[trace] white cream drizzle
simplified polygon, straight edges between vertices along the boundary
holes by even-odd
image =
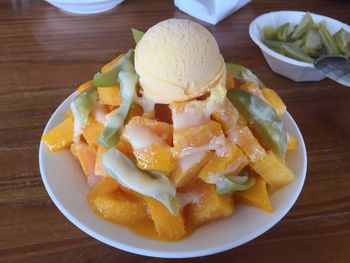
[[[107,114],[102,105],[103,104],[101,104],[97,102],[96,105],[96,106],[93,112],[93,115],[96,120],[97,121],[105,126],[107,125],[106,114]]]
[[[166,144],[163,139],[158,136],[142,125],[137,123],[130,123],[126,125],[122,135],[122,137],[129,141],[133,148],[134,149],[138,149],[147,148],[151,146],[152,144],[159,145],[166,145]]]
[[[172,112],[172,116],[174,129],[179,129],[197,126],[210,122],[210,117],[213,112],[224,103],[226,96],[227,89],[223,86],[219,85],[212,89],[210,95],[206,100],[202,101],[196,101],[198,100],[191,101],[185,104],[184,108],[181,112],[177,112],[176,107],[171,107]]]
[[[193,191],[192,192],[180,193],[182,192],[178,193],[177,192],[177,196],[179,200],[181,207],[183,208],[189,204],[192,204],[199,203],[202,197],[202,193]]]
[[[79,115],[78,110],[74,102],[73,101],[70,105],[70,107],[72,111],[74,118],[74,126],[73,139],[74,143],[80,143],[80,138],[84,128],[84,126],[79,120]]]
[[[176,189],[166,176],[161,176],[156,179],[152,178],[143,172],[135,166],[131,160],[120,152],[114,149],[111,149],[103,154],[102,159],[103,163],[109,174],[125,187],[133,190],[143,195],[150,196],[158,200],[164,204],[171,211],[171,207],[170,198],[174,198],[176,195]]]
[[[180,157],[181,158],[190,155],[194,154],[211,150],[215,150],[216,151],[227,144],[226,139],[224,135],[222,134],[218,136],[216,136],[209,142],[211,143],[202,146],[194,147],[189,147],[182,150],[179,155]]]
[[[208,123],[210,120],[210,116],[209,116],[203,112],[201,108],[195,106],[197,106],[196,104],[188,103],[182,112],[176,112],[176,109],[173,107],[171,108],[172,112],[172,117],[174,129],[181,129],[190,127],[197,126]]]
[[[207,152],[208,151],[204,151],[196,153],[184,157],[179,159],[178,163],[179,163],[181,170],[182,171],[186,172],[187,171],[190,169],[204,157]]]
[[[239,142],[242,135],[241,126],[236,124],[232,126],[227,133],[228,139],[230,139],[233,143],[238,144],[238,142]]]
[[[210,184],[216,184],[218,179],[221,175],[228,175],[234,172],[236,172],[238,167],[244,162],[245,162],[245,158],[243,157],[239,157],[235,162],[224,170],[219,173],[213,173],[209,174],[208,178],[207,178],[206,182]],[[238,174],[233,174],[236,175]]]
[[[144,113],[147,113],[152,115],[153,117],[155,114],[155,102],[144,93],[143,93],[141,97],[137,97],[137,102],[143,109]]]

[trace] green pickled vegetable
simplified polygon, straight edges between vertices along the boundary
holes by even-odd
[[[336,43],[331,34],[328,30],[326,26],[326,22],[324,21],[322,21],[319,25],[318,29],[318,33],[319,33],[323,44],[326,50],[327,55],[335,55],[340,54]]]
[[[268,40],[272,40],[276,39],[276,30],[272,27],[268,26],[264,26],[263,29],[263,31],[264,39]]]
[[[286,23],[282,25],[276,29],[276,38],[280,41],[287,41],[290,30],[290,23]]]
[[[78,122],[80,127],[82,127],[87,124],[89,123],[89,115],[95,106],[97,97],[97,92],[95,87],[91,87],[81,92],[74,100],[71,105],[71,109],[73,113],[74,119],[74,120]]]
[[[321,38],[318,32],[314,30],[309,30],[305,36],[304,36],[302,49],[309,55],[315,58],[319,57],[321,54],[322,47],[322,43]]]
[[[292,26],[287,23],[280,26],[276,29],[264,25],[263,32],[264,39],[261,40],[267,47],[281,54],[297,60],[309,63],[313,63],[315,59],[325,55],[343,55],[350,56],[350,33],[346,31],[342,28],[332,36],[328,30],[325,21],[315,24],[310,13],[307,12],[302,19],[297,25]],[[290,28],[294,29],[289,34]]]
[[[108,149],[114,146],[119,142],[120,134],[120,129],[124,126],[124,122],[127,116],[132,104],[136,97],[136,88],[138,81],[138,76],[135,72],[121,71],[119,74],[120,85],[120,89],[122,98],[122,103],[120,107],[113,111],[109,113],[106,117],[107,121],[107,125],[103,131],[99,136],[98,143]]]
[[[255,178],[251,177],[247,172],[243,171],[240,175],[236,176],[223,175],[218,177],[218,179],[216,183],[216,193],[220,195],[225,194],[231,194],[235,192],[236,191],[242,191],[247,190],[253,186],[254,186],[255,182]]]
[[[274,40],[262,40],[263,43],[270,48],[276,50],[280,50],[282,45],[285,45],[293,47],[300,47],[302,42],[301,40],[298,40],[294,42],[285,42]]]
[[[118,76],[119,72],[123,70],[128,71],[132,71],[134,68],[133,64],[134,58],[134,52],[130,49],[118,62],[115,66],[112,67],[109,71],[102,73],[97,73],[93,78],[93,83],[95,87],[107,87],[117,85],[119,82]]]
[[[347,56],[350,56],[350,33],[345,30],[342,28],[332,36],[334,38],[338,48],[341,52],[343,54]]]
[[[308,11],[303,17],[301,21],[297,26],[291,35],[291,39],[294,40],[298,39],[302,37],[306,34],[308,30],[312,29],[314,26],[314,22],[310,13]]]
[[[296,46],[293,47],[293,46],[283,44],[280,49],[283,54],[291,58],[308,63],[313,63],[314,61],[315,60],[310,57],[309,57],[307,53],[306,53],[300,48]]]
[[[157,172],[153,177],[139,169],[137,167],[128,157],[113,147],[102,155],[102,161],[106,169],[110,175],[122,185],[125,187],[143,195],[153,197],[165,205],[171,214],[176,215],[179,213],[180,205],[176,195],[176,189],[167,176],[161,174]]]
[[[142,38],[144,34],[145,33],[134,28],[131,28],[132,33],[135,43],[138,44],[138,43]]]
[[[248,121],[251,128],[256,132],[262,143],[272,150],[279,158],[284,159],[286,154],[287,146],[287,138],[285,129],[283,124],[281,120],[280,120],[271,106],[259,98],[248,93],[242,90],[236,89],[232,89],[227,91],[227,96],[232,103],[233,103],[243,117]]]
[[[301,45],[301,41],[290,42],[272,41],[267,40],[263,40],[263,43],[270,48],[276,51],[277,52],[289,57],[297,60],[302,61],[309,63],[313,63],[313,59],[299,47]]]
[[[259,78],[251,71],[245,67],[241,65],[236,64],[226,63],[226,67],[227,71],[232,72],[234,78],[237,79],[242,82],[253,82],[257,83],[260,88],[266,87],[265,86]]]

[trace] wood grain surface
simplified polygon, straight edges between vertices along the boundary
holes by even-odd
[[[160,21],[170,17],[191,18],[175,8],[171,0],[126,0],[123,4],[109,12],[97,15],[80,16],[63,13],[43,1],[16,0],[8,1],[2,0],[0,4],[0,211],[0,262],[198,262],[350,262],[350,89],[329,80],[311,83],[296,83],[271,72],[260,51],[249,38],[248,29],[249,23],[260,14],[276,10],[305,10],[332,17],[350,25],[350,1],[304,1],[256,0],[215,26],[200,22],[216,37],[225,60],[246,65],[250,68],[266,83],[277,90],[286,103],[289,111],[298,123],[304,137],[308,152],[308,167],[307,178],[301,195],[289,213],[273,228],[258,238],[238,248],[212,256],[182,260],[159,259],[139,256],[110,247],[83,233],[62,215],[51,201],[42,183],[38,166],[38,148],[42,132],[48,120],[58,105],[82,83],[90,78],[105,63],[119,53],[133,46],[133,40],[130,34],[131,26],[143,30]]]

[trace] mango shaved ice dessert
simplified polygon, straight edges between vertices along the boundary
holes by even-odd
[[[288,151],[296,149],[298,143],[295,137],[287,132],[279,117],[286,111],[286,106],[275,91],[265,86],[253,72],[243,66],[224,62],[216,41],[209,31],[193,21],[180,19],[168,19],[157,24],[144,32],[132,29],[137,47],[119,55],[105,66],[89,81],[77,88],[76,94],[64,121],[43,135],[42,139],[52,153],[68,148],[79,163],[91,189],[86,199],[95,213],[109,221],[126,226],[136,233],[149,238],[170,241],[181,240],[203,225],[233,215],[236,207],[243,204],[273,213],[273,205],[270,199],[271,193],[287,185],[296,177],[287,166],[285,160]]]

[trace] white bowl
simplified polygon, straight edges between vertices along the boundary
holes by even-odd
[[[93,14],[107,11],[113,8],[125,0],[44,0],[47,2],[67,12],[78,14]]]
[[[256,208],[243,205],[238,205],[235,214],[225,219],[203,226],[186,239],[176,242],[165,242],[146,239],[136,235],[125,227],[108,222],[94,213],[85,198],[89,190],[84,176],[78,163],[67,149],[56,153],[51,153],[43,142],[40,143],[39,154],[40,171],[45,187],[51,198],[60,211],[74,224],[84,232],[100,241],[117,248],[137,254],[156,257],[177,258],[194,257],[208,255],[228,250],[243,244],[257,237],[275,225],[289,210],[295,202],[301,191],[306,174],[307,160],[305,145],[301,134],[290,114],[286,113],[281,117],[287,130],[298,139],[298,149],[287,154],[287,163],[296,175],[296,180],[283,189],[276,191],[271,198],[275,213],[268,213]],[[69,108],[70,103],[76,95],[75,92],[61,104],[51,117],[43,133],[45,133],[58,124],[64,119],[64,114]]]
[[[249,33],[251,38],[254,42],[261,50],[272,71],[295,81],[318,81],[325,78],[325,74],[315,68],[313,64],[303,62],[287,57],[276,52],[269,48],[260,41],[263,37],[263,26],[271,26],[275,28],[287,22],[289,22],[294,25],[299,23],[306,12],[292,11],[279,11],[275,12],[266,13],[258,17],[251,22],[249,28]],[[331,18],[311,13],[313,20],[318,23],[324,20],[326,21],[328,30],[333,34],[342,27],[350,33],[350,27],[347,25],[341,22]]]

